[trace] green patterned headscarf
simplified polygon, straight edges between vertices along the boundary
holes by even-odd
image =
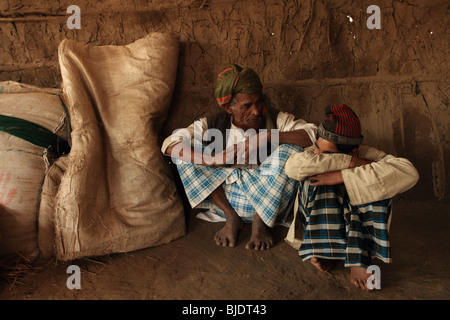
[[[258,93],[262,93],[262,85],[259,77],[256,72],[249,68],[243,68],[235,64],[232,64],[218,75],[215,91],[215,96],[220,107],[224,108],[231,100],[233,95],[239,93],[253,94]]]

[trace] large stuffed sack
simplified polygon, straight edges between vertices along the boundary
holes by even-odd
[[[56,251],[55,228],[56,196],[58,192],[62,177],[66,170],[68,157],[60,157],[48,168],[43,181],[40,195],[40,199],[38,221],[38,244],[41,255],[45,258],[49,258],[54,255]]]
[[[66,113],[59,96],[59,89],[41,88],[12,81],[0,82],[0,233],[2,237],[0,244],[0,255],[8,254],[17,252],[23,255],[33,255],[38,253],[37,234],[37,216],[41,187],[45,173],[52,161],[57,155],[59,142],[65,142],[68,137],[68,130]]]
[[[59,47],[59,60],[62,78],[62,94],[70,116],[72,149],[66,160],[65,167],[55,199],[54,208],[55,252],[58,259],[67,260],[119,252],[126,252],[167,243],[185,235],[185,220],[183,204],[177,192],[171,170],[160,151],[158,135],[167,116],[175,84],[179,47],[179,38],[169,34],[153,33],[128,45],[120,46],[95,46],[83,44],[70,40],[63,40]]]

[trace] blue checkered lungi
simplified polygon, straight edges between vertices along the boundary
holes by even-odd
[[[177,159],[175,162],[188,199],[192,208],[215,209],[220,215],[225,216],[222,210],[213,203],[208,197],[217,187],[222,186],[226,196],[231,205],[244,222],[251,222],[256,212],[268,227],[273,227],[277,221],[284,220],[289,213],[286,209],[293,199],[298,186],[298,181],[290,178],[286,175],[284,168],[286,162],[292,154],[303,151],[301,147],[289,144],[282,144],[261,164],[255,168],[225,167],[206,166],[190,163]]]
[[[300,182],[298,198],[299,208],[299,216],[304,228],[304,239],[299,249],[299,254],[303,261],[315,257],[319,258],[344,260],[345,267],[361,267],[366,268],[370,265],[373,258],[378,258],[386,263],[392,262],[388,233],[388,224],[391,211],[391,199],[355,206],[351,205],[348,195],[343,184],[327,186],[310,186],[310,180]]]

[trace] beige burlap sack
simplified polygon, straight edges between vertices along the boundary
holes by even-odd
[[[50,88],[42,88],[27,84],[20,83],[13,81],[2,81],[0,84],[0,115],[3,115],[23,119],[37,124],[49,130],[66,141],[70,138],[69,127],[69,121],[62,102],[60,98],[60,89]]]
[[[41,184],[46,170],[46,164],[43,158],[43,149],[19,138],[0,131],[0,232],[2,235],[2,241],[0,244],[0,255],[3,255],[16,252],[26,255],[33,254],[37,249],[37,208]]]
[[[159,130],[167,115],[173,92],[176,76],[179,46],[178,38],[169,34],[153,33],[126,46],[95,46],[82,44],[71,40],[63,40],[59,47],[59,59],[61,70],[63,96],[69,111],[72,130],[72,146],[55,200],[55,236],[57,257],[62,260],[69,260],[86,256],[101,255],[117,252],[125,252],[167,243],[185,235],[185,220],[182,202],[177,192],[171,171],[160,151],[158,140]]]
[[[0,255],[18,252],[24,255],[31,255],[37,253],[38,249],[37,238],[37,217],[41,185],[46,171],[51,163],[51,159],[54,155],[49,154],[45,148],[37,146],[29,142],[5,132],[0,131],[0,233],[3,239],[0,243]],[[64,139],[68,137],[66,114],[59,96],[59,89],[42,88],[10,81],[0,82],[0,115],[23,119],[40,125]]]
[[[56,251],[55,226],[56,196],[58,192],[62,177],[67,167],[67,157],[59,157],[47,171],[45,175],[40,194],[39,212],[38,219],[38,245],[42,256],[49,259]]]

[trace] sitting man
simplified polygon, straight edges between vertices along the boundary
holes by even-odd
[[[300,181],[297,203],[298,210],[296,218],[302,222],[304,234],[299,250],[299,254],[303,261],[310,259],[311,263],[321,271],[327,271],[339,260],[344,260],[344,266],[350,268],[350,280],[354,285],[363,289],[368,289],[366,283],[369,276],[367,269],[371,264],[371,259],[376,257],[387,263],[392,262],[388,233],[391,211],[391,198],[397,194],[412,188],[418,182],[418,172],[408,159],[394,157],[372,147],[361,145],[362,139],[359,117],[348,106],[341,104],[326,108],[327,119],[320,124],[315,146],[293,155],[288,160],[285,168],[287,176]]]
[[[216,100],[223,110],[217,114],[197,120],[187,128],[176,131],[163,142],[162,149],[163,154],[170,155],[176,165],[188,199],[192,208],[213,209],[226,220],[224,227],[215,234],[215,241],[218,245],[231,247],[236,246],[239,232],[245,222],[252,223],[252,233],[250,239],[246,245],[247,249],[263,250],[268,249],[273,245],[273,238],[270,229],[288,213],[289,204],[295,199],[294,194],[298,181],[288,178],[284,171],[285,163],[291,154],[302,151],[304,147],[311,146],[315,139],[317,126],[296,118],[292,115],[269,107],[268,102],[262,92],[262,85],[258,76],[253,70],[235,65],[231,65],[218,75],[215,91]],[[260,155],[266,153],[271,143],[273,152],[266,157]],[[260,157],[252,157],[259,152]],[[215,142],[206,145],[211,139]],[[212,132],[214,139],[210,137]]]

